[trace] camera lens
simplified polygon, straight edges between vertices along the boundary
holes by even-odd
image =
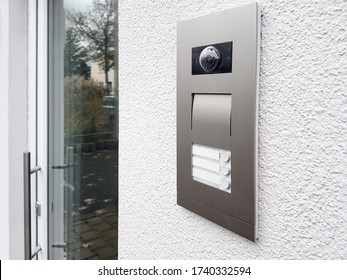
[[[217,68],[219,63],[221,59],[221,56],[219,52],[216,48],[212,46],[207,46],[200,54],[199,61],[200,65],[203,69],[203,70],[207,72],[211,72]]]

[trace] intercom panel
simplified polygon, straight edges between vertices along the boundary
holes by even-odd
[[[260,41],[260,17],[258,5],[255,3],[178,23],[177,72],[177,203],[182,206],[254,242],[257,237],[257,206],[258,128],[258,88]]]

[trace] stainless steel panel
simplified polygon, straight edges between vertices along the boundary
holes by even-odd
[[[258,5],[256,3],[178,23],[177,72],[177,185],[178,197],[185,197],[178,200],[178,204],[211,220],[215,218],[215,222],[253,241],[256,239],[257,217],[257,145],[258,97],[260,18]],[[231,159],[232,189],[231,194],[214,189],[192,180],[191,171],[191,143],[214,147],[220,149],[231,151]],[[192,48],[224,42],[232,42],[232,73],[196,75],[191,74]],[[237,231],[239,224],[234,221],[241,221],[249,226]],[[227,118],[228,110],[232,114]],[[202,210],[204,204],[206,209]]]

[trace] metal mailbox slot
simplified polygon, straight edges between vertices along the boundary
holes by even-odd
[[[258,134],[257,130],[258,118],[258,88],[260,41],[260,16],[257,3],[248,5],[178,23],[177,76],[177,203],[182,206],[252,241],[257,239],[257,200]]]

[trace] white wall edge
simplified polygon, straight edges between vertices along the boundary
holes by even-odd
[[[9,259],[22,259],[24,255],[24,226],[23,193],[23,152],[27,150],[27,22],[27,1],[17,0],[9,1],[9,58],[8,73],[9,71],[8,81],[9,85],[8,90],[8,125],[9,129],[8,138],[8,169],[9,179],[8,183],[9,191]]]
[[[0,77],[1,75],[0,84],[0,132],[1,130],[0,137],[0,181],[2,186],[0,189],[0,219],[1,223],[0,232],[0,259],[9,259],[10,254],[9,251],[9,183],[8,170],[9,172],[8,161],[9,156],[8,147],[8,107],[9,73],[8,74],[9,59],[9,0],[0,0],[0,54],[1,52],[0,61]]]

